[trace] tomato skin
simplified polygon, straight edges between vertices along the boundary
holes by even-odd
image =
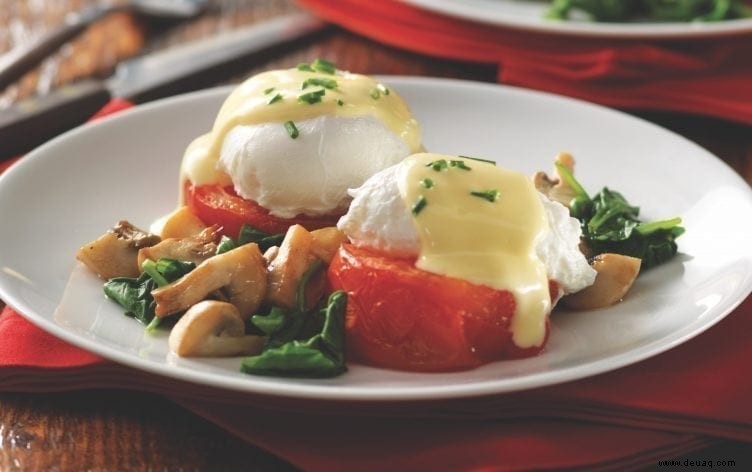
[[[318,217],[301,215],[288,219],[275,216],[252,200],[247,200],[237,195],[231,186],[224,187],[220,185],[194,185],[187,180],[184,185],[185,203],[193,213],[207,225],[219,224],[222,228],[222,233],[233,238],[237,237],[243,224],[248,224],[253,227],[269,234],[285,233],[291,225],[299,224],[307,229],[312,230],[335,225],[340,215],[329,215]]]
[[[370,250],[346,244],[341,247],[330,264],[328,276],[331,289],[347,291],[346,335],[348,354],[363,363],[400,370],[433,372],[464,370],[495,360],[531,356],[540,352],[545,344],[535,348],[521,349],[514,345],[509,327],[516,303],[512,293],[470,283],[466,281],[427,272],[414,267],[414,258],[395,258]],[[547,321],[546,338],[549,330]]]

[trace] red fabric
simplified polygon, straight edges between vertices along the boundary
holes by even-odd
[[[138,389],[168,395],[178,403],[249,442],[262,447],[305,470],[382,470],[385,464],[400,470],[516,470],[589,467],[619,469],[656,465],[656,461],[676,457],[715,443],[720,437],[752,441],[752,411],[746,402],[752,392],[752,377],[747,375],[745,361],[752,356],[752,346],[744,336],[752,330],[752,297],[733,314],[699,338],[654,359],[612,373],[569,384],[517,394],[459,400],[412,403],[349,403],[283,399],[215,390],[129,369],[74,347],[40,330],[7,306],[0,315],[0,391],[53,391],[98,388]],[[130,107],[128,103],[114,103],[105,108],[109,113]]]
[[[675,111],[711,116],[752,124],[752,35],[735,37],[714,38],[710,40],[653,41],[602,39],[556,36],[498,27],[452,18],[420,9],[396,0],[340,0],[336,2],[325,0],[299,0],[300,4],[320,16],[347,29],[393,46],[439,57],[467,61],[499,64],[499,82],[567,95],[611,106],[633,109]]]
[[[712,435],[699,434],[704,428],[703,414],[698,425],[688,428],[661,422],[661,410],[656,411],[654,420],[638,407],[631,411],[627,422],[636,426],[622,426],[625,409],[611,398],[598,398],[590,392],[593,385],[610,382],[627,371],[634,370],[634,375],[660,358],[612,374],[559,387],[512,395],[456,401],[385,405],[322,403],[295,400],[283,401],[244,394],[217,391],[143,373],[112,363],[65,343],[42,331],[7,307],[0,315],[0,391],[53,391],[92,388],[117,388],[136,389],[166,394],[179,404],[243,439],[267,450],[305,470],[381,470],[386,463],[398,470],[523,470],[549,468],[607,467],[616,470],[632,467],[654,466],[657,461],[680,456],[718,442]],[[570,421],[580,415],[572,413],[580,396],[587,402],[592,402],[588,416],[597,422]],[[678,396],[669,377],[659,385],[668,385],[664,397]],[[610,394],[628,405],[629,390]],[[710,433],[718,432],[712,421],[708,421]],[[684,422],[693,422],[691,409]]]

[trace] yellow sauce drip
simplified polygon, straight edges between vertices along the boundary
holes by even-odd
[[[227,186],[231,183],[230,178],[216,167],[225,137],[236,126],[278,122],[281,126],[288,121],[299,121],[326,115],[334,115],[355,117],[371,115],[379,119],[392,131],[403,139],[413,153],[420,150],[420,133],[418,124],[399,95],[368,76],[339,71],[334,74],[289,69],[265,72],[252,77],[241,84],[231,93],[222,106],[210,132],[197,138],[187,149],[181,168],[181,186],[185,178],[196,184],[220,183]],[[303,83],[310,78],[336,81],[336,88],[325,90],[320,102],[311,104],[299,101],[298,96],[323,87],[311,84],[303,90]]]
[[[551,308],[546,267],[536,255],[535,244],[549,227],[543,206],[531,180],[524,175],[498,167],[490,163],[452,156],[423,153],[410,156],[403,162],[399,181],[400,193],[407,207],[413,211],[413,221],[418,233],[421,247],[416,266],[422,270],[466,280],[470,282],[512,292],[516,301],[516,311],[512,319],[511,328],[514,343],[521,348],[540,346],[545,338],[546,318]],[[441,170],[434,170],[430,163],[436,164]]]

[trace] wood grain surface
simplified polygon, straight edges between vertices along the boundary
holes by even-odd
[[[118,391],[87,391],[61,394],[0,394],[0,470],[252,470],[288,470],[290,465],[238,439],[156,395]],[[294,2],[285,0],[217,0],[212,2],[212,10],[204,17],[182,24],[164,25],[126,14],[118,14],[99,23],[0,96],[0,108],[29,95],[40,94],[81,77],[109,75],[117,61],[142,52],[164,48],[296,10]],[[217,83],[232,82],[261,70],[287,66],[325,56],[342,68],[365,73],[438,76],[494,82],[497,69],[492,65],[476,65],[440,60],[383,46],[339,29],[335,29],[326,35],[292,50],[288,50],[263,63],[249,63],[240,76],[220,78]],[[652,113],[637,115],[667,127],[709,149],[752,183],[752,128],[707,118]],[[0,13],[0,53],[62,21],[66,13],[90,3],[84,0],[63,0],[56,2],[4,0]],[[727,443],[704,453],[731,458],[745,450],[742,444]]]

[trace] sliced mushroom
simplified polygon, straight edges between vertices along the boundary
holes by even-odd
[[[168,341],[171,351],[182,357],[218,357],[256,354],[260,352],[266,339],[261,336],[246,335],[244,322],[236,307],[229,303],[211,300],[205,300],[194,305],[180,318],[171,331]]]
[[[222,254],[208,258],[193,270],[170,284],[151,291],[156,304],[154,313],[159,317],[165,317],[182,311],[204,299],[215,290],[222,289],[228,301],[236,307],[242,316],[250,316],[259,306],[267,290],[267,275],[266,264],[258,247],[254,242],[236,248]]]
[[[107,280],[114,277],[135,277],[139,276],[138,253],[140,248],[144,248],[159,243],[159,237],[139,229],[126,221],[121,221],[97,239],[81,247],[75,256],[101,278]]]
[[[216,254],[217,244],[221,237],[219,225],[215,225],[204,229],[198,234],[189,237],[165,239],[158,244],[151,247],[141,249],[138,253],[138,267],[140,267],[147,258],[156,261],[161,258],[170,258],[184,261],[188,261],[199,264]]]
[[[162,239],[173,238],[183,238],[193,236],[202,232],[207,226],[194,214],[190,210],[187,206],[182,206],[167,216],[162,227],[161,233]]]
[[[640,270],[641,259],[619,254],[605,253],[595,257],[591,265],[597,272],[595,282],[590,286],[576,293],[564,297],[560,302],[566,307],[578,310],[586,310],[606,307],[621,301],[630,289]]]
[[[537,172],[533,177],[534,184],[537,190],[547,196],[550,200],[558,202],[567,207],[569,207],[571,201],[576,195],[575,190],[561,177],[558,169],[555,165],[553,172],[554,177],[550,178],[545,172]],[[560,164],[567,168],[574,173],[574,159],[570,153],[562,153],[557,154],[554,160],[555,164]]]
[[[324,227],[310,232],[313,238],[313,243],[311,249],[313,253],[327,264],[329,264],[339,248],[347,239],[346,234],[335,227]]]
[[[295,307],[296,302],[296,294],[299,283],[306,272],[319,259],[313,251],[314,237],[303,227],[299,225],[293,225],[288,230],[275,256],[269,264],[269,289],[267,295],[267,299],[271,304],[289,308]],[[313,300],[313,294],[307,294],[306,299]]]

